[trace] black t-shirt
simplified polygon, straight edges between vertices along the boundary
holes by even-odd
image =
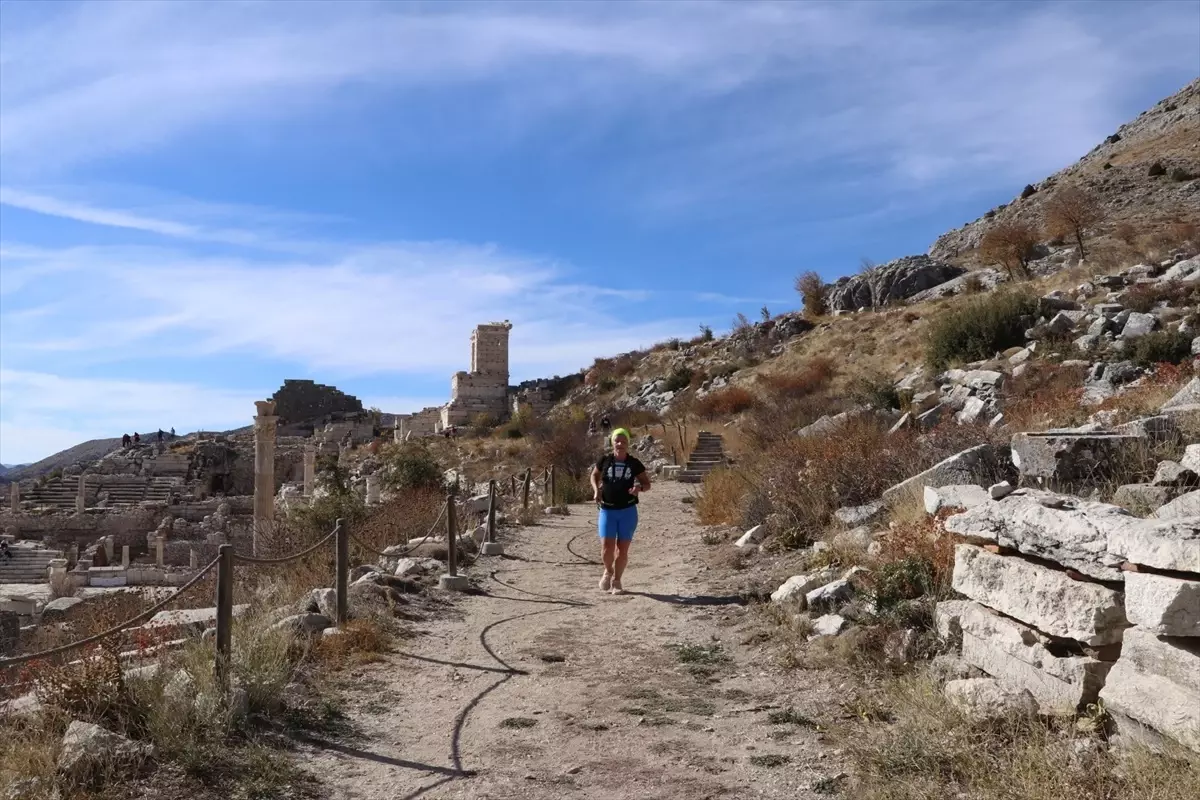
[[[604,508],[619,509],[628,508],[638,503],[638,497],[629,492],[636,482],[636,478],[645,471],[645,467],[635,456],[629,455],[621,462],[616,461],[613,455],[607,454],[596,465],[601,475],[601,504]]]

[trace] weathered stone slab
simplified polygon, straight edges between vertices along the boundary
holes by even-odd
[[[798,575],[788,578],[771,596],[772,602],[782,605],[794,605],[803,611],[806,607],[806,597],[807,593],[826,584],[833,579],[837,572],[832,567],[803,575]]]
[[[1108,553],[1119,560],[1164,570],[1200,573],[1200,516],[1180,519],[1154,519],[1128,525],[1110,532],[1108,538]]]
[[[844,525],[851,528],[869,524],[878,520],[886,514],[887,508],[883,502],[877,501],[863,505],[839,508],[834,514],[835,518]]]
[[[1095,701],[1112,664],[1078,653],[1055,654],[1051,648],[1056,646],[1052,641],[1032,628],[995,613],[976,603],[967,601],[958,618],[962,633],[962,657],[965,662],[1011,685],[1028,690],[1037,700],[1044,714],[1054,709],[1069,712]]]
[[[1120,642],[1124,629],[1128,626],[1120,593],[1100,585],[1073,580],[1064,573],[1014,557],[995,555],[975,546],[966,544],[957,546],[952,583],[955,590],[966,596],[1053,636],[1076,640],[1089,645],[1104,645]]]
[[[1193,639],[1164,639],[1138,628],[1131,628],[1126,634],[1120,657],[1109,673],[1100,697],[1106,706],[1175,739],[1194,750],[1200,751],[1200,643]]]
[[[1017,433],[1011,441],[1012,462],[1024,476],[1052,482],[1093,481],[1100,479],[1118,466],[1123,458],[1146,445],[1144,438],[1135,435],[1100,432],[1085,433],[1045,432],[1041,433]]]
[[[941,640],[948,643],[952,648],[956,648],[961,642],[962,633],[961,618],[968,608],[975,605],[972,601],[962,600],[949,600],[936,603],[934,616],[936,629]]]
[[[910,498],[921,498],[924,488],[957,485],[990,483],[992,478],[1000,469],[1000,460],[1003,456],[993,445],[984,444],[966,450],[948,458],[927,470],[890,488],[883,493],[882,500],[890,506]]]
[[[1184,455],[1180,462],[1182,466],[1195,472],[1200,473],[1200,444],[1191,444],[1186,447]]]
[[[1160,507],[1152,514],[1153,518],[1168,520],[1192,517],[1200,517],[1200,489],[1182,495]]]
[[[207,627],[215,624],[218,610],[214,607],[206,608],[182,609],[163,611],[156,614],[145,624],[146,628],[185,626]],[[249,608],[248,604],[241,604],[233,606],[233,613],[235,617],[241,615]]]
[[[1132,526],[1152,524],[1136,518],[1119,506],[1088,501],[1069,496],[1034,490],[1019,490],[1001,499],[977,506],[961,514],[949,517],[945,522],[946,530],[979,542],[994,543],[1077,570],[1091,577],[1102,580],[1122,580],[1124,575],[1118,568],[1122,559],[1109,554],[1107,544],[1110,533]]]
[[[938,487],[924,487],[924,501],[925,509],[928,514],[933,515],[944,509],[955,509],[962,510],[969,509],[988,502],[990,498],[987,491],[980,486],[967,484]]]
[[[965,715],[982,720],[1002,719],[1014,715],[1031,716],[1037,713],[1038,709],[1036,701],[1028,691],[1019,691],[996,680],[982,678],[949,681],[943,690],[947,700]]]
[[[1162,412],[1196,405],[1200,403],[1200,378],[1194,378],[1186,385],[1173,397],[1164,404],[1161,408]]]
[[[1125,589],[1125,606],[1129,620],[1140,628],[1155,634],[1165,636],[1200,637],[1200,578],[1192,580],[1146,573],[1129,573],[1126,578]]]
[[[1114,503],[1123,507],[1136,514],[1147,515],[1155,511],[1169,501],[1172,493],[1171,488],[1150,484],[1140,483],[1138,484],[1127,484],[1119,487],[1113,496]]]

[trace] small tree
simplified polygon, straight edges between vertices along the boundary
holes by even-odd
[[[711,326],[702,323],[700,326],[701,336],[701,340],[705,342],[712,341],[714,336]]]
[[[763,322],[769,322],[772,317],[771,313],[765,304],[760,310],[760,317]]]
[[[1105,213],[1095,195],[1075,186],[1070,186],[1057,191],[1043,206],[1044,222],[1048,233],[1053,236],[1073,236],[1077,242],[1080,258],[1085,259],[1084,234],[1104,219]]]
[[[876,277],[879,271],[879,266],[872,260],[863,256],[860,260],[860,268],[859,273],[866,283],[867,286],[872,310],[877,310],[880,304],[880,299],[878,296],[878,287]]]
[[[827,311],[826,299],[828,290],[826,284],[816,272],[810,270],[799,275],[795,281],[795,288],[801,296],[806,315],[813,318],[825,315]]]
[[[979,257],[983,262],[1001,265],[1013,279],[1024,279],[1030,277],[1029,264],[1035,253],[1035,249],[1038,242],[1036,231],[1030,225],[1020,222],[1005,222],[994,227],[982,236],[979,247]]]

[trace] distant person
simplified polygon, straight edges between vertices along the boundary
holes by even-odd
[[[157,442],[161,444],[164,439],[164,432],[162,429],[158,429],[157,434]]]
[[[0,540],[0,557],[3,557],[10,561],[14,560],[13,556],[10,550],[9,544],[7,540]]]
[[[173,426],[170,430],[170,435],[171,439],[176,438],[176,432]]]
[[[604,432],[607,435],[611,427],[611,423],[609,418],[606,414],[601,421],[601,427]]]
[[[128,433],[124,433],[122,439],[122,446],[124,449],[128,449],[132,443],[132,439]]]
[[[136,430],[133,436],[133,443],[135,446],[140,444],[140,434]]]
[[[638,521],[638,496],[650,488],[649,476],[644,465],[628,452],[630,433],[622,427],[612,432],[612,452],[602,457],[592,471],[591,480],[595,502],[599,505],[598,528],[601,541],[604,572],[599,584],[600,590],[623,595],[622,577],[627,564],[629,550]]]

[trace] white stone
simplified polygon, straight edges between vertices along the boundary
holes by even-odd
[[[1161,407],[1161,410],[1166,411],[1193,406],[1200,403],[1200,378],[1194,378],[1174,396]]]
[[[883,493],[882,500],[889,505],[903,502],[907,499],[921,496],[925,487],[930,486],[936,487],[960,484],[978,483],[980,478],[995,465],[996,456],[995,449],[990,445],[985,444],[970,448],[946,459],[934,466],[890,488]]]
[[[844,525],[851,528],[869,524],[879,519],[886,514],[886,505],[882,502],[879,501],[863,505],[850,507],[843,507],[834,512],[835,518]]]
[[[1095,701],[1111,664],[1085,655],[1056,655],[1049,647],[1053,642],[1032,628],[993,612],[979,604],[967,601],[959,616],[962,638],[961,658],[967,663],[1012,686],[1028,690],[1038,702],[1043,712],[1057,711],[1070,712]]]
[[[1131,312],[1120,335],[1122,339],[1129,340],[1142,337],[1154,331],[1158,324],[1157,318],[1151,314],[1136,312]]]
[[[830,609],[835,608],[850,600],[854,593],[854,586],[847,580],[843,579],[831,582],[807,593],[806,598],[807,607],[811,609]]]
[[[116,765],[133,766],[154,753],[151,746],[134,742],[127,738],[94,724],[75,720],[70,723],[62,740],[57,765],[57,770],[73,782],[85,782],[97,771],[106,771]]]
[[[330,618],[336,618],[337,602],[337,594],[335,589],[329,588],[320,588],[312,590],[309,596],[309,602],[315,604],[318,610],[318,613]],[[300,610],[307,612],[303,608]]]
[[[860,526],[848,531],[843,531],[835,534],[831,542],[834,547],[841,549],[864,550],[868,549],[874,541],[874,536],[869,526]]]
[[[1163,570],[1200,573],[1200,517],[1194,516],[1180,519],[1165,519],[1145,520],[1138,524],[1131,524],[1109,533],[1108,539],[1109,556],[1119,560]]]
[[[938,602],[935,607],[934,617],[936,629],[941,640],[957,648],[962,636],[961,620],[962,614],[974,603],[966,600],[947,600]]]
[[[998,501],[1003,499],[1011,494],[1015,491],[1015,487],[1008,481],[1003,481],[993,485],[989,488],[988,493],[990,499]]]
[[[1200,489],[1182,495],[1158,508],[1152,515],[1155,519],[1172,520],[1194,517],[1200,517]]]
[[[939,487],[924,487],[924,504],[927,514],[934,515],[944,509],[953,509],[962,510],[969,509],[987,502],[989,498],[988,493],[981,486],[965,484]]]
[[[1162,639],[1138,628],[1131,628],[1126,634],[1120,657],[1110,672],[1100,696],[1107,708],[1129,717],[1181,742],[1194,750],[1200,751],[1200,643],[1193,639]]]
[[[815,635],[835,636],[843,631],[847,624],[847,620],[842,616],[835,614],[826,614],[815,620],[813,625]]]
[[[972,396],[966,400],[962,408],[955,416],[956,421],[960,424],[975,424],[987,407],[987,403],[981,398],[977,396]]]
[[[1142,629],[1158,635],[1169,636],[1200,637],[1200,578],[1193,580],[1139,572],[1127,574],[1125,584],[1125,606],[1128,620]]]
[[[303,633],[316,634],[334,625],[330,618],[320,614],[308,614],[290,615],[270,626],[272,630],[287,630],[298,634]]]
[[[1183,467],[1199,474],[1200,474],[1200,444],[1188,444],[1185,450],[1185,453],[1180,462]]]
[[[394,574],[401,577],[413,574],[430,573],[441,569],[445,566],[438,559],[427,558],[404,558],[399,561]]]
[[[782,605],[793,605],[798,606],[798,610],[804,610],[806,606],[806,597],[807,593],[829,582],[837,572],[831,567],[811,573],[789,577],[771,596],[772,602]]]
[[[1002,719],[1013,715],[1030,716],[1035,715],[1038,710],[1036,701],[1028,691],[1018,691],[1009,687],[994,679],[976,678],[950,681],[944,686],[944,693],[948,700],[962,713],[973,718],[984,720]]]
[[[963,544],[956,547],[952,585],[955,590],[971,599],[1054,636],[1072,639],[1091,645],[1118,644],[1127,625],[1121,594],[1101,585],[1072,580],[1064,573],[1013,557],[995,555],[973,545]]]
[[[735,542],[735,547],[742,548],[760,544],[765,537],[765,528],[761,525],[756,525],[747,531]]]

